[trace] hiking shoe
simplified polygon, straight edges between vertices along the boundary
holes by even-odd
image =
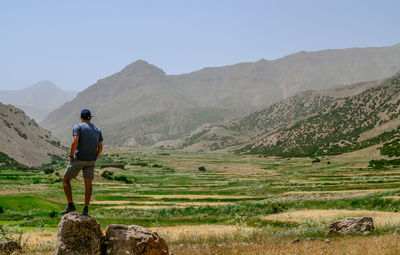
[[[89,206],[86,206],[83,208],[82,215],[88,215],[89,208],[87,207]]]
[[[71,212],[76,211],[76,207],[72,204],[73,205],[67,205],[65,209],[61,212],[59,213],[62,214],[67,214]]]

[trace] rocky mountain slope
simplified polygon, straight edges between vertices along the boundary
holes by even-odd
[[[34,119],[38,122],[42,121],[50,112],[56,110],[60,106],[66,102],[72,99],[76,96],[78,92],[72,91],[64,91],[60,89],[53,83],[49,81],[40,81],[29,87],[24,89],[16,90],[4,91],[0,91],[0,100],[2,103],[14,105],[21,109],[30,117]]]
[[[70,139],[72,128],[75,122],[79,121],[79,114],[81,109],[86,108],[90,109],[95,116],[93,121],[100,126],[108,145],[139,146],[152,144],[160,140],[173,139],[184,135],[204,123],[221,121],[237,115],[241,110],[229,109],[215,109],[208,107],[199,107],[196,103],[181,95],[171,83],[166,75],[161,69],[140,60],[126,67],[120,72],[99,81],[77,95],[75,99],[65,104],[59,109],[51,113],[41,124],[53,131],[56,136],[66,141]]]
[[[350,151],[387,141],[400,134],[400,118],[398,117],[400,110],[400,73],[374,86],[359,94],[337,99],[322,107],[317,111],[307,117],[285,125],[267,134],[261,139],[246,146],[240,150],[241,152],[285,156],[306,156],[334,154]]]
[[[307,91],[283,100],[282,101],[250,114],[243,118],[212,125],[205,125],[194,132],[184,140],[182,147],[189,151],[211,151],[239,146],[246,143],[256,140],[273,130],[289,123],[306,117],[317,112],[323,107],[332,103],[337,99],[361,93],[366,90],[379,84],[381,81],[374,81],[345,86],[338,86],[332,89],[317,91]]]
[[[0,104],[0,148],[1,160],[0,165],[2,165],[4,160],[10,160],[6,157],[9,157],[26,166],[38,166],[51,161],[52,157],[57,156],[65,157],[67,152],[58,139],[53,137],[50,132],[40,127],[34,120],[29,118],[22,110],[10,105]]]
[[[160,69],[141,60],[126,67],[120,72],[101,80],[80,93],[76,98],[50,114],[41,124],[50,130],[58,137],[66,141],[69,140],[72,126],[79,120],[79,111],[83,108],[90,108],[96,115],[94,121],[100,125],[110,145],[131,146],[153,145],[160,141],[180,139],[205,124],[214,123],[239,117],[272,104],[297,93],[311,89],[325,89],[338,84],[346,84],[388,77],[400,68],[400,44],[390,47],[335,50],[312,52],[302,52],[272,61],[263,60],[252,63],[243,63],[226,67],[208,68],[184,75],[167,75]]]

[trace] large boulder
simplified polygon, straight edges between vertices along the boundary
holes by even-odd
[[[348,218],[331,223],[328,227],[326,234],[330,235],[331,234],[353,234],[368,233],[374,230],[374,226],[373,219],[370,217],[362,217],[360,218]]]
[[[95,220],[89,216],[82,215],[76,212],[72,212],[63,216],[59,224],[58,229],[58,236],[55,255],[95,255],[100,254],[101,250],[101,246],[104,239],[103,234],[100,228],[100,224]]]
[[[22,249],[22,248],[17,242],[13,241],[3,241],[5,242],[0,242],[0,255],[8,255],[12,254],[16,251],[21,251]]]
[[[169,254],[167,242],[157,234],[157,233],[143,227],[135,225],[128,226],[122,225],[114,224],[108,226],[106,230],[106,239],[105,243],[106,245],[107,254],[114,255],[126,254],[137,255],[167,255]]]

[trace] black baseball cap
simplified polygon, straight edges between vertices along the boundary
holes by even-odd
[[[83,109],[81,112],[81,118],[86,119],[91,119],[92,116],[90,110],[86,109]]]

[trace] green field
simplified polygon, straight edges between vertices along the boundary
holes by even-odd
[[[188,250],[205,245],[211,249],[234,243],[262,244],[271,239],[287,242],[295,238],[318,240],[323,240],[328,222],[313,216],[311,210],[322,213],[338,210],[329,220],[343,218],[353,211],[362,210],[363,215],[375,215],[380,221],[375,232],[370,235],[382,236],[397,232],[400,222],[394,213],[400,210],[399,191],[400,167],[394,166],[378,169],[369,167],[371,149],[359,152],[331,157],[321,157],[320,161],[310,158],[277,158],[254,156],[240,156],[223,154],[189,153],[174,151],[168,153],[151,150],[114,149],[104,154],[98,163],[126,163],[126,170],[110,168],[106,169],[96,168],[96,175],[90,215],[100,222],[103,229],[109,224],[137,224],[156,230],[167,240],[174,254],[190,254]],[[54,173],[46,173],[41,169],[34,170],[0,169],[0,205],[3,211],[0,215],[0,224],[28,232],[23,236],[48,235],[49,239],[45,245],[36,240],[36,251],[45,253],[53,250],[55,241],[54,235],[61,216],[56,214],[66,206],[61,180],[66,163],[53,162]],[[84,189],[82,176],[72,182],[74,199],[81,211],[84,198]],[[288,213],[294,213],[296,218],[288,218]],[[386,217],[391,221],[385,222]]]

